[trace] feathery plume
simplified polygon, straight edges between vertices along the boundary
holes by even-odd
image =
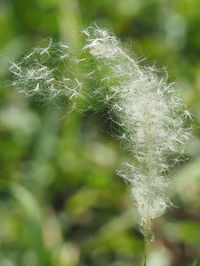
[[[39,101],[48,100],[54,101],[62,97],[73,102],[77,99],[81,97],[82,86],[83,86],[79,76],[75,75],[74,71],[79,62],[78,58],[75,55],[70,48],[70,47],[60,42],[58,43],[54,42],[50,39],[44,47],[40,47],[34,48],[31,52],[20,59],[19,62],[12,62],[10,68],[13,75],[13,80],[12,85],[21,93],[27,96],[35,96]]]
[[[105,30],[95,27],[84,31],[87,39],[87,43],[84,48],[96,59],[97,65],[97,71],[103,73],[98,89],[99,93],[107,88],[107,98],[123,132],[121,139],[126,142],[126,147],[132,155],[132,162],[125,163],[124,169],[118,172],[130,185],[132,195],[136,204],[140,219],[142,230],[147,239],[150,237],[152,220],[160,216],[165,212],[166,208],[172,205],[171,201],[166,197],[166,190],[169,185],[169,169],[179,161],[180,157],[184,152],[184,147],[190,135],[190,129],[185,127],[186,118],[189,114],[180,98],[178,97],[172,84],[167,84],[166,78],[160,78],[154,69],[149,67],[142,68],[136,60],[130,57],[115,36],[111,35]]]
[[[61,43],[53,44],[51,40],[45,48],[36,48],[17,63],[12,63],[10,69],[14,76],[13,85],[22,93],[29,96],[35,95],[41,98],[55,98],[59,96],[65,96],[73,102],[82,97],[90,100],[95,97],[107,102],[117,118],[117,122],[122,129],[121,140],[132,156],[132,160],[124,165],[123,169],[118,172],[130,185],[131,193],[136,205],[140,219],[141,227],[147,241],[150,236],[152,220],[157,217],[161,216],[172,203],[166,196],[166,191],[169,185],[169,171],[180,159],[184,152],[185,145],[190,135],[190,129],[185,126],[185,122],[190,115],[182,101],[177,95],[173,85],[167,83],[167,78],[160,78],[155,70],[150,67],[141,67],[136,59],[130,57],[117,38],[103,29],[96,27],[91,27],[84,31],[86,41],[83,50],[82,58],[77,58],[68,46]],[[89,57],[84,55],[85,51],[95,60],[94,69],[84,76],[73,72],[77,65],[82,64],[84,70],[88,70],[87,65],[91,62]],[[86,96],[83,84],[87,84],[89,78],[96,81],[98,77],[98,86]],[[66,67],[66,73],[61,70]]]

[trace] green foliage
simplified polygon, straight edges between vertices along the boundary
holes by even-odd
[[[157,240],[151,245],[147,266],[178,266],[200,265],[196,261],[200,254],[199,204],[200,190],[200,166],[199,162],[200,150],[200,119],[199,96],[200,84],[199,57],[200,46],[199,29],[200,25],[198,0],[170,1],[150,0],[94,0],[79,1],[33,0],[0,0],[0,66],[1,89],[0,94],[0,143],[1,149],[0,162],[1,166],[0,177],[0,266],[55,266],[136,266],[141,265],[143,254],[143,238],[138,229],[136,214],[123,181],[116,175],[115,170],[127,156],[116,139],[110,136],[116,135],[119,129],[110,122],[107,107],[94,113],[90,111],[84,113],[72,111],[68,103],[63,103],[63,109],[58,109],[52,104],[40,104],[33,98],[25,98],[9,86],[11,78],[8,70],[10,62],[22,57],[25,52],[41,43],[46,38],[51,37],[56,40],[78,47],[81,37],[77,32],[95,21],[111,29],[123,40],[127,41],[139,58],[148,58],[143,64],[154,64],[161,68],[166,65],[170,81],[177,81],[178,90],[193,115],[194,137],[188,145],[187,152],[192,159],[174,169],[176,179],[172,186],[171,196],[178,208],[174,208],[156,222],[154,230]],[[94,83],[88,80],[92,91]],[[61,67],[61,71],[69,72]]]

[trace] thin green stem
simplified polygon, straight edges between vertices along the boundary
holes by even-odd
[[[147,239],[144,239],[144,266],[148,265],[147,264],[147,260],[148,246],[149,243]]]
[[[147,266],[147,258],[149,246],[151,234],[151,219],[148,219],[146,225],[145,224],[144,240],[144,266]]]

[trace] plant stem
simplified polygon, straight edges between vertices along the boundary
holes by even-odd
[[[148,242],[145,238],[144,243],[144,266],[148,265],[147,264],[147,258],[148,246]]]
[[[148,219],[145,227],[144,238],[144,266],[147,266],[147,257],[149,245],[151,233],[151,219]]]

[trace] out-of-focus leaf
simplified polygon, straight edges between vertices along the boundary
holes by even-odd
[[[40,215],[40,211],[39,204],[30,191],[29,191],[24,187],[18,184],[14,183],[13,185],[12,183],[11,189],[12,193],[18,204],[23,210],[25,213],[24,220],[22,220],[22,224],[23,223],[30,242],[38,258],[38,260],[39,266],[50,266],[51,264],[50,257],[46,248],[44,244],[42,233]]]
[[[200,266],[200,258],[199,258],[196,263],[195,266]]]

